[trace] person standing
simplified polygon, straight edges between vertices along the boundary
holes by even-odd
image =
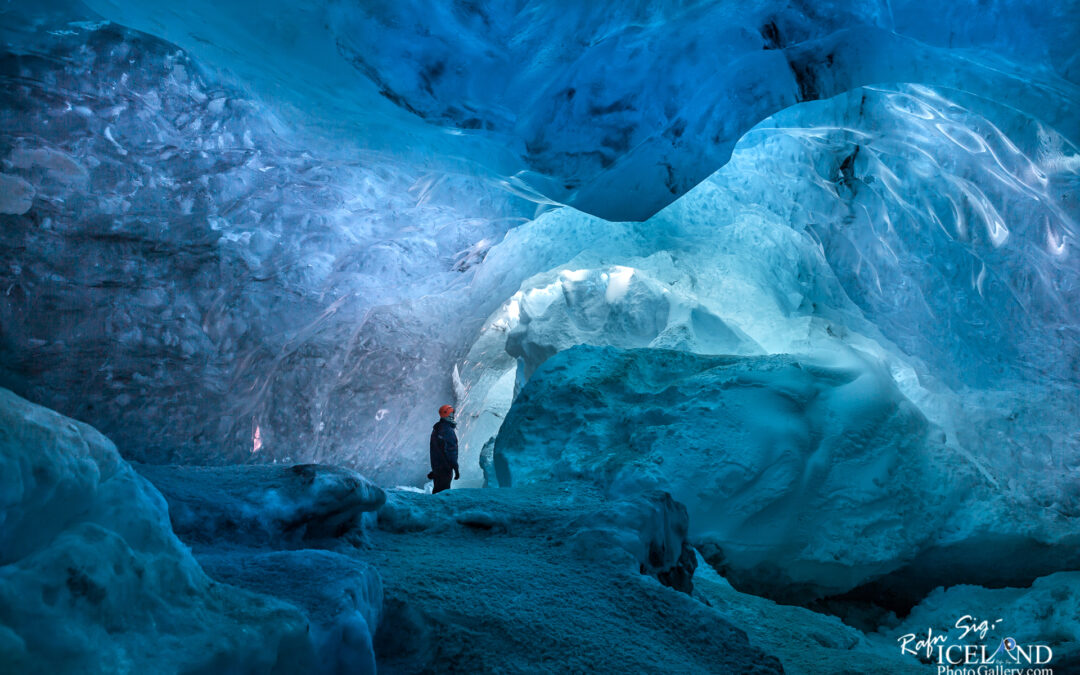
[[[444,405],[439,408],[440,419],[433,427],[430,439],[430,457],[431,471],[427,476],[434,480],[433,494],[449,489],[452,480],[460,480],[460,474],[458,464],[458,443],[455,430],[454,408],[449,405]]]

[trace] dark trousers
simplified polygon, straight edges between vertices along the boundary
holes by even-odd
[[[439,492],[450,489],[453,474],[452,471],[444,474],[439,473],[435,473],[433,481],[434,481],[433,494],[439,493]]]

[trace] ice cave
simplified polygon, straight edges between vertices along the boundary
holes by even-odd
[[[0,675],[125,674],[604,673],[1064,675],[1080,668],[1080,0],[186,0],[6,0],[0,17]]]

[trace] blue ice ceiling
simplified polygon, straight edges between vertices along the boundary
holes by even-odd
[[[175,42],[216,67],[232,70],[264,96],[294,109],[306,122],[378,143],[395,141],[370,138],[384,116],[392,117],[390,135],[404,141],[401,128],[419,121],[475,139],[452,150],[469,155],[520,188],[609,220],[644,220],[700,182],[726,162],[737,140],[759,121],[798,102],[827,98],[858,86],[895,81],[938,85],[1000,100],[1050,122],[1073,140],[1077,138],[1076,92],[1062,88],[1061,78],[1076,77],[1074,3],[964,2],[932,7],[926,3],[704,2],[421,2],[218,3],[201,0],[179,6],[93,0],[87,4],[112,20]]]
[[[465,404],[464,438],[473,475],[515,393],[546,358],[576,344],[659,346],[703,354],[868,353],[883,362],[900,389],[984,473],[1064,508],[1076,508],[1068,487],[1040,485],[1040,471],[1076,468],[1080,269],[1076,261],[1080,119],[1080,2],[656,3],[507,2],[150,3],[95,1],[4,6],[0,134],[0,385],[101,428],[130,457],[151,461],[339,460],[382,482],[419,482],[429,411],[448,400]]]

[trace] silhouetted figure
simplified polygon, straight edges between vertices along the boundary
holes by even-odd
[[[431,471],[428,475],[434,482],[433,494],[450,489],[451,481],[460,478],[458,463],[458,443],[455,431],[454,408],[449,405],[443,405],[439,410],[440,419],[433,427],[430,439],[430,455]]]

